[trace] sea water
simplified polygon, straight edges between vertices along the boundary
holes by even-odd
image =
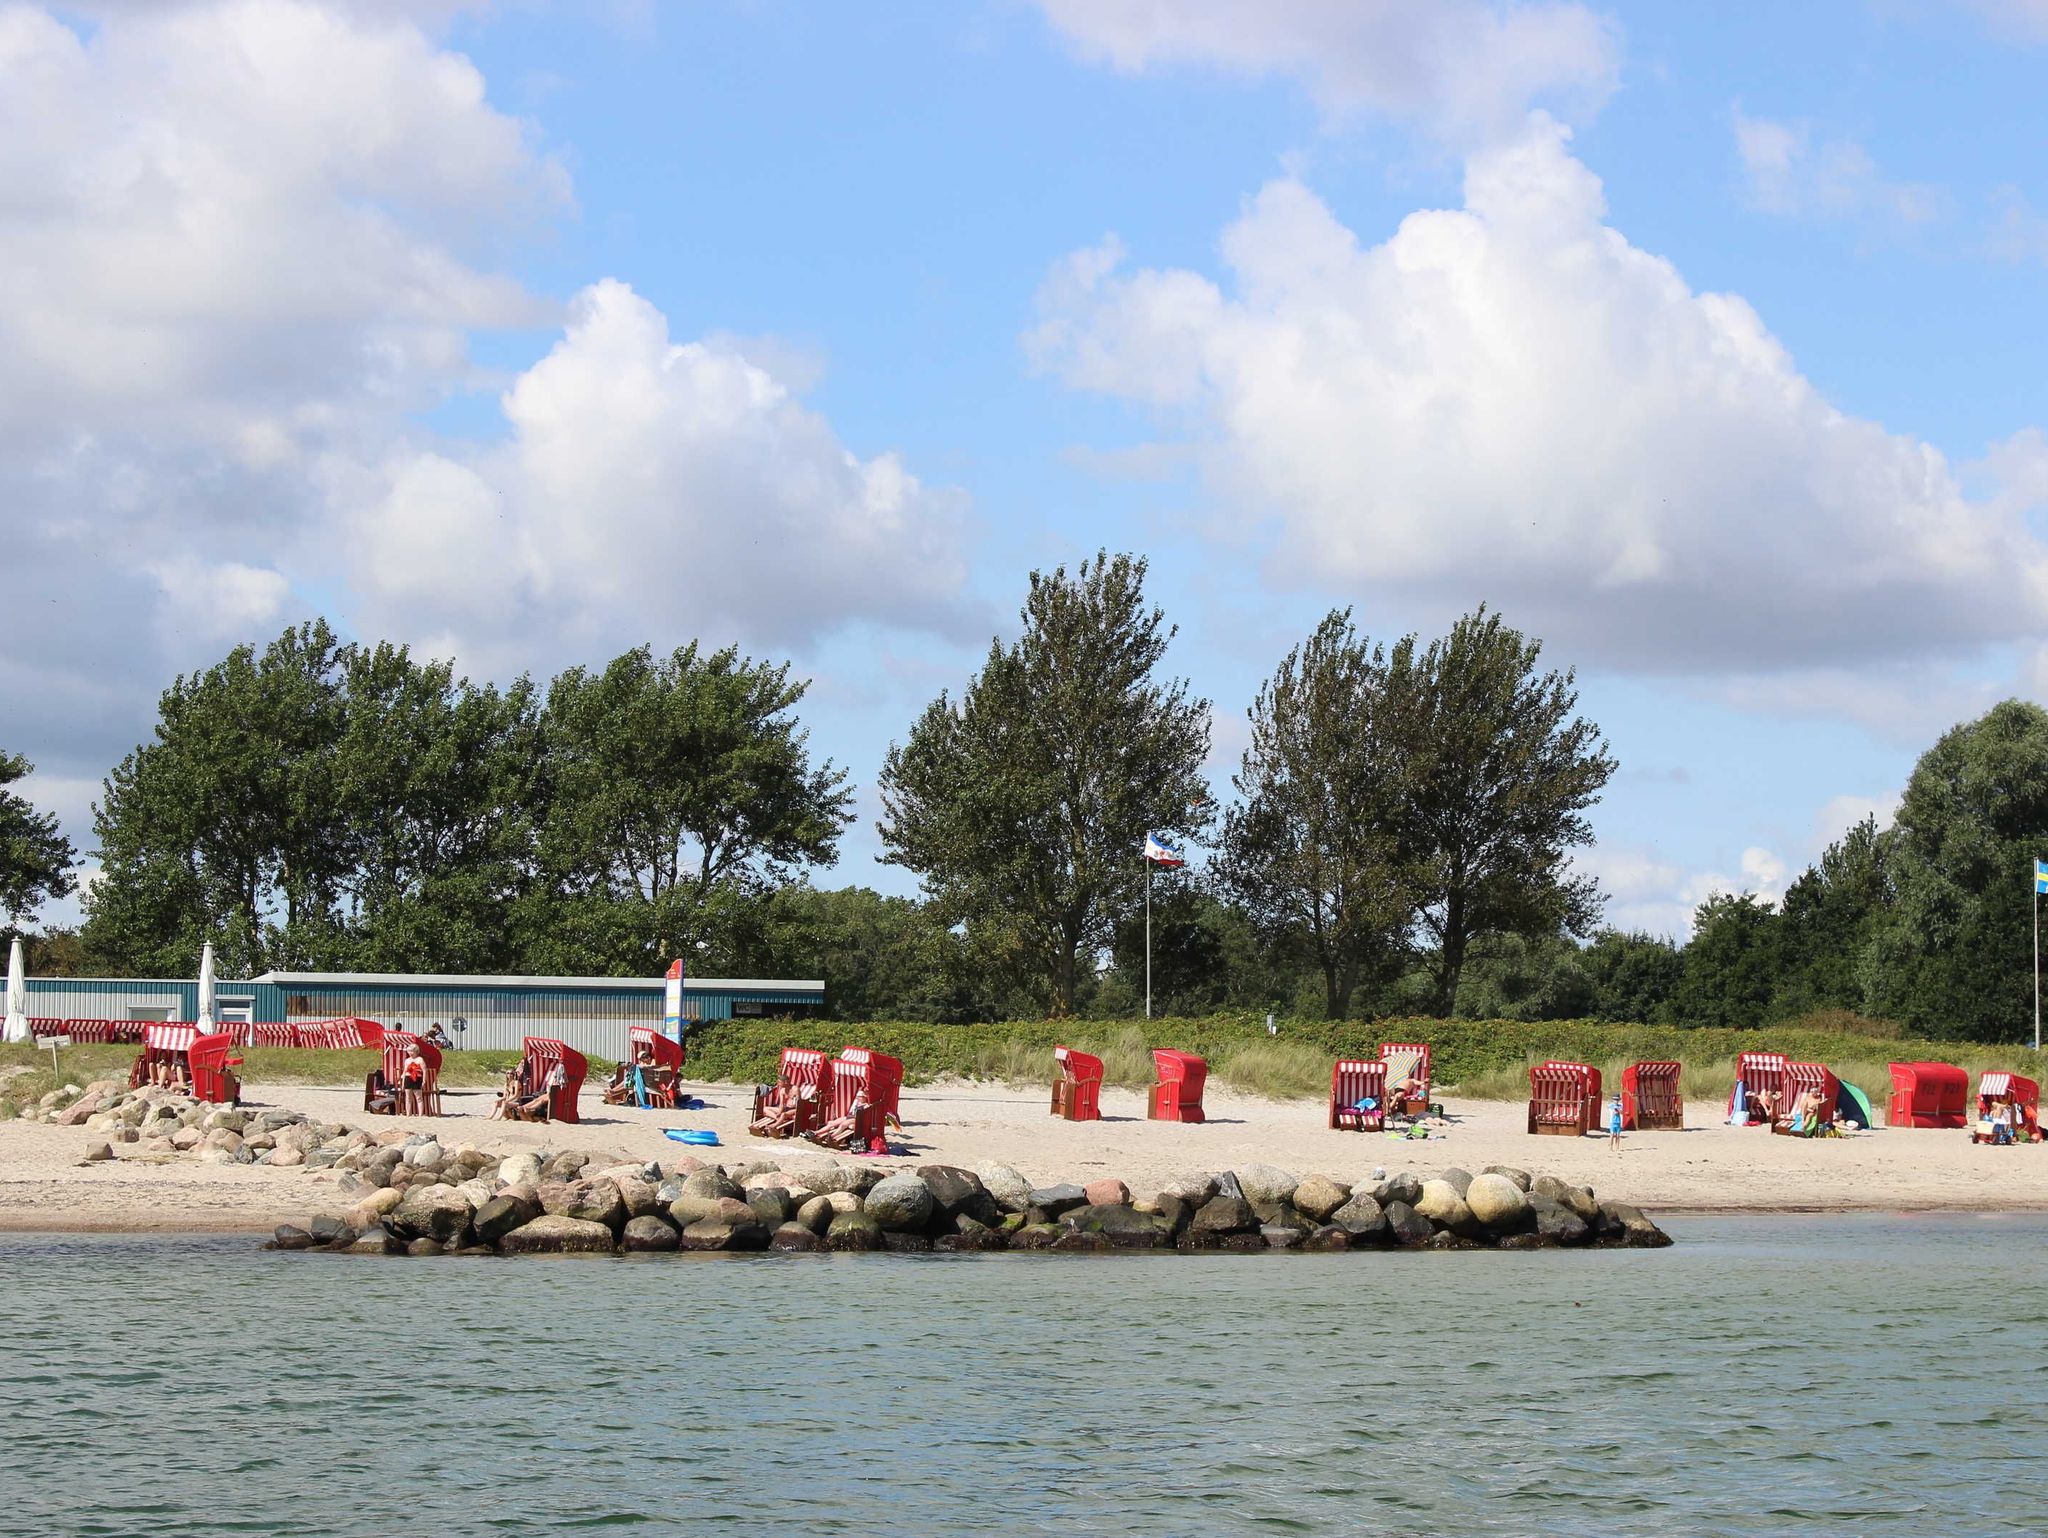
[[[1271,1256],[706,1257],[618,1260],[384,1259],[260,1253],[249,1238],[0,1236],[0,1532],[29,1534],[554,1534],[610,1526],[737,1533],[1546,1534],[2002,1533],[2041,1530],[2048,1353],[2048,1220],[2019,1217],[1672,1219],[1669,1251]]]

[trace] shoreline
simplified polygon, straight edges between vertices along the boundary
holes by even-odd
[[[1840,1214],[2032,1214],[2048,1212],[2048,1147],[1974,1148],[1961,1131],[1882,1129],[1815,1143],[1721,1125],[1718,1105],[1688,1104],[1686,1131],[1630,1133],[1617,1156],[1602,1138],[1531,1137],[1520,1104],[1443,1097],[1451,1125],[1424,1141],[1328,1130],[1320,1101],[1277,1101],[1210,1089],[1206,1125],[1148,1122],[1137,1093],[1106,1089],[1101,1122],[1068,1122],[1048,1115],[1049,1092],[1036,1086],[945,1080],[902,1093],[905,1153],[857,1161],[887,1175],[937,1163],[968,1168],[999,1161],[1035,1177],[1081,1181],[1115,1174],[1141,1195],[1192,1171],[1220,1172],[1260,1163],[1367,1184],[1373,1173],[1504,1166],[1546,1170],[1659,1216],[1822,1216]],[[107,1136],[84,1127],[0,1121],[0,1233],[256,1233],[351,1203],[329,1171],[147,1157],[118,1142],[111,1161],[82,1164],[87,1146]],[[753,1139],[744,1130],[753,1087],[703,1082],[688,1087],[710,1103],[704,1110],[676,1113],[601,1106],[587,1095],[580,1124],[503,1123],[473,1113],[434,1118],[366,1117],[359,1088],[251,1084],[245,1110],[285,1109],[380,1134],[427,1132],[498,1155],[546,1148],[594,1150],[607,1163],[670,1161],[686,1151],[721,1164],[832,1157],[806,1143]],[[688,1149],[662,1135],[671,1125],[715,1130],[720,1147]]]

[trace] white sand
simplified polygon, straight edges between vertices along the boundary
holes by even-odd
[[[1519,1103],[1448,1100],[1452,1126],[1424,1142],[1328,1130],[1321,1102],[1264,1100],[1209,1087],[1206,1125],[1151,1123],[1137,1094],[1105,1089],[1102,1122],[1068,1123],[1048,1115],[1049,1091],[952,1081],[903,1092],[906,1156],[873,1162],[891,1167],[1001,1160],[1040,1182],[1120,1177],[1141,1194],[1178,1172],[1220,1170],[1258,1161],[1357,1182],[1380,1166],[1429,1173],[1451,1164],[1474,1172],[1495,1162],[1553,1174],[1657,1211],[2048,1210],[2048,1147],[1975,1148],[1962,1131],[1881,1130],[1809,1142],[1720,1125],[1718,1105],[1688,1105],[1688,1131],[1628,1135],[1618,1156],[1603,1138],[1530,1137]],[[349,1206],[331,1174],[253,1166],[215,1166],[128,1152],[109,1164],[79,1165],[84,1149],[104,1136],[81,1129],[0,1122],[0,1228],[132,1230],[255,1229]],[[523,1147],[582,1148],[665,1162],[686,1154],[727,1162],[832,1157],[804,1143],[761,1141],[746,1135],[750,1087],[699,1084],[709,1110],[673,1113],[605,1107],[587,1092],[580,1127],[507,1124],[485,1119],[494,1097],[485,1091],[447,1093],[443,1119],[365,1118],[359,1090],[250,1087],[251,1105],[279,1105],[379,1131],[418,1127],[495,1152]],[[662,1127],[710,1128],[720,1133],[722,1149],[693,1149],[664,1138]]]

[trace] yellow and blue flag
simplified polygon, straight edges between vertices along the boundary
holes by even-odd
[[[2048,863],[2037,858],[2033,863],[2034,867],[2034,891],[2036,895],[2048,895]]]

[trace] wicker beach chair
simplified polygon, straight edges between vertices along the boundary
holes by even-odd
[[[1624,1070],[1622,1092],[1624,1128],[1628,1130],[1683,1130],[1683,1111],[1680,1084],[1681,1065],[1674,1061],[1643,1061],[1631,1065]]]
[[[1892,1089],[1887,1105],[1887,1125],[1894,1127],[1962,1129],[1969,1121],[1968,1074],[1958,1066],[1934,1062],[1889,1063],[1888,1067]]]
[[[1384,1060],[1340,1060],[1333,1065],[1327,1125],[1333,1130],[1379,1131],[1385,1128],[1388,1065]]]
[[[1757,1095],[1766,1093],[1774,1097],[1781,1109],[1785,1102],[1785,1075],[1787,1060],[1783,1054],[1763,1051],[1746,1051],[1737,1056],[1736,1081],[1728,1102],[1727,1119],[1732,1123],[1736,1113],[1736,1095],[1742,1093],[1746,1118],[1745,1125],[1755,1125],[1772,1119],[1757,1110]]]
[[[1102,1059],[1063,1045],[1056,1045],[1053,1053],[1058,1074],[1052,1085],[1051,1114],[1071,1121],[1100,1120],[1099,1096],[1105,1070]]]
[[[1195,1054],[1169,1049],[1155,1049],[1153,1053],[1158,1080],[1151,1088],[1148,1111],[1150,1119],[1201,1124],[1206,1120],[1201,1101],[1207,1070],[1205,1060]]]
[[[549,1120],[570,1123],[579,1123],[578,1097],[588,1070],[587,1058],[557,1038],[523,1037],[523,1065],[530,1076],[527,1081],[537,1088],[545,1084],[557,1063],[564,1069],[565,1082],[550,1093]]]
[[[364,1110],[373,1114],[398,1114],[407,1092],[402,1079],[404,1062],[416,1050],[426,1065],[426,1082],[418,1093],[422,1109],[414,1114],[437,1116],[442,1114],[438,1077],[443,1058],[438,1046],[425,1038],[411,1033],[388,1031],[382,1033],[380,1069],[366,1076]],[[394,1098],[388,1107],[374,1107],[375,1090],[380,1072],[386,1088]]]
[[[1408,1079],[1417,1080],[1420,1087],[1403,1097],[1401,1104],[1390,1108],[1396,1114],[1419,1116],[1427,1113],[1432,1089],[1431,1048],[1427,1043],[1381,1043],[1380,1058],[1385,1066],[1385,1085],[1395,1086]]]
[[[1581,1136],[1598,1128],[1602,1077],[1599,1070],[1587,1064],[1552,1060],[1532,1067],[1529,1072],[1530,1086],[1527,1129],[1530,1134]]]
[[[1987,1071],[1980,1074],[1977,1098],[1978,1124],[1971,1128],[1972,1142],[1991,1142],[1993,1136],[1985,1129],[1997,1101],[2007,1099],[2012,1101],[2018,1114],[2014,1128],[2014,1141],[2037,1142],[2042,1138],[2039,1122],[2040,1089],[2036,1081],[2013,1073],[2002,1071]]]
[[[831,1065],[827,1053],[820,1049],[788,1047],[781,1051],[777,1083],[789,1085],[797,1095],[794,1120],[784,1130],[754,1135],[776,1138],[798,1137],[814,1129],[823,1122],[829,1097],[828,1081],[831,1077]],[[771,1085],[756,1088],[749,1122],[758,1123],[769,1112],[768,1098],[775,1090]]]

